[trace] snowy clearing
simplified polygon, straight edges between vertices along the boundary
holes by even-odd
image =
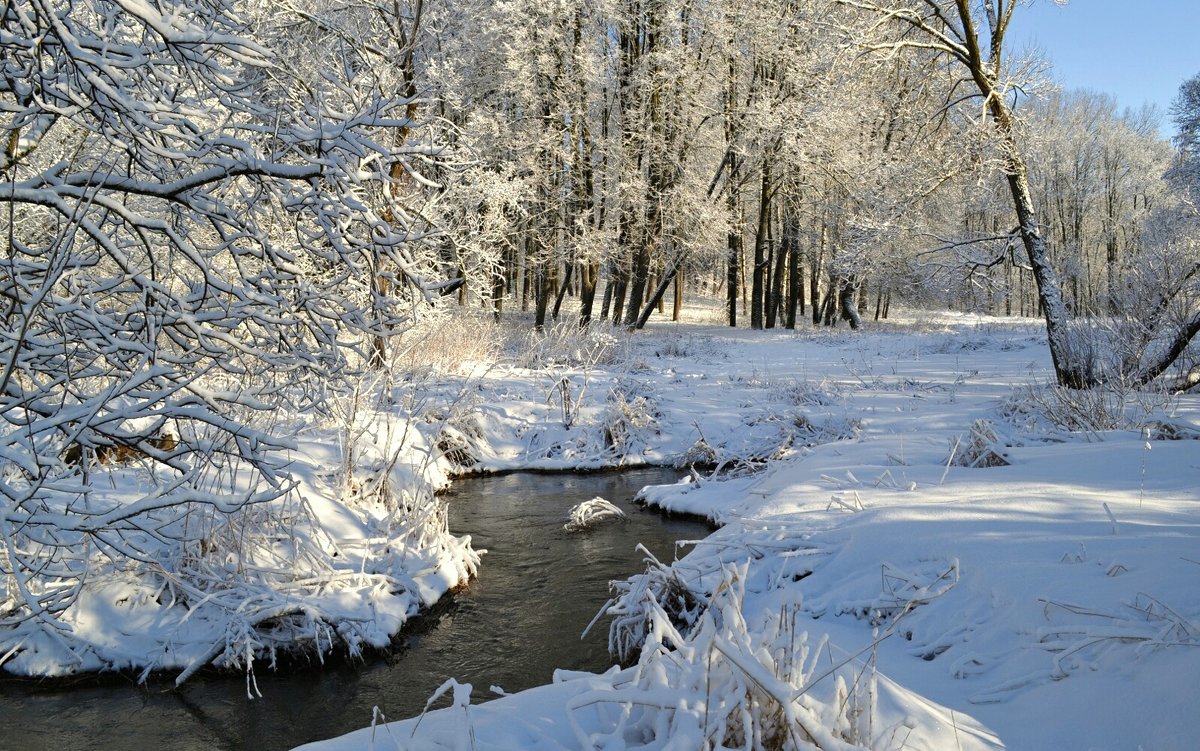
[[[754,333],[697,325],[665,325],[633,341],[625,370],[563,368],[541,379],[565,394],[588,388],[566,426],[551,387],[538,396],[533,374],[511,370],[478,379],[477,427],[523,421],[509,446],[492,437],[486,467],[586,465],[616,458],[625,463],[691,458],[735,470],[718,480],[705,471],[682,472],[680,484],[646,488],[645,500],[664,509],[707,515],[724,526],[672,567],[652,561],[646,573],[619,584],[611,635],[613,646],[641,656],[634,667],[599,675],[561,674],[556,684],[478,705],[485,687],[452,686],[453,707],[304,748],[314,751],[367,748],[698,748],[705,739],[759,745],[781,742],[825,748],[1186,748],[1200,729],[1192,704],[1200,658],[1200,516],[1197,505],[1199,398],[1112,394],[1106,403],[1051,388],[1048,359],[1037,324],[948,316],[933,323],[882,326],[876,333]],[[616,425],[613,404],[639,407],[617,410],[627,429],[620,446],[595,444],[598,427]],[[1074,431],[1056,427],[1069,412],[1079,421]]]

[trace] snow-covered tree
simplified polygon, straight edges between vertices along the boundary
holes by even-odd
[[[400,173],[415,175],[413,154],[429,149],[404,142],[410,92],[342,88],[323,96],[253,36],[232,0],[182,0],[154,4],[117,0],[25,0],[0,7],[0,107],[4,137],[0,198],[6,229],[0,271],[0,418],[0,527],[6,588],[0,618],[5,626],[28,622],[56,631],[58,615],[74,603],[91,554],[158,564],[162,544],[178,549],[197,531],[185,521],[197,505],[224,513],[286,494],[291,486],[280,450],[290,442],[270,431],[272,408],[362,360],[371,337],[402,326],[408,315],[402,297],[381,294],[376,281],[381,274],[419,299],[428,294],[424,268],[411,253],[414,232],[395,187]],[[157,482],[131,494],[101,494],[89,474],[92,463],[134,457],[158,465]]]
[[[1037,287],[1039,306],[1047,325],[1048,343],[1059,384],[1078,389],[1096,382],[1098,375],[1089,371],[1089,353],[1080,349],[1071,334],[1071,316],[1064,299],[1058,273],[1052,262],[1029,181],[1029,170],[1017,116],[1012,104],[1016,81],[1006,54],[1005,38],[1020,0],[927,0],[920,2],[893,0],[886,2],[843,0],[844,4],[861,12],[867,21],[860,42],[868,49],[884,54],[938,53],[966,78],[992,130],[1016,216],[1017,231]]]
[[[1181,84],[1178,94],[1172,103],[1170,112],[1172,120],[1177,129],[1176,144],[1178,151],[1177,161],[1172,170],[1172,179],[1194,195],[1200,193],[1200,73]]]

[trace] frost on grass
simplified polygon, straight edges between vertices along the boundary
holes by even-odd
[[[1116,384],[1109,384],[1086,389],[1069,389],[1057,386],[1024,386],[1016,388],[999,407],[999,415],[1029,441],[1056,441],[1080,438],[1097,441],[1105,433],[1113,431],[1146,431],[1158,434],[1160,425],[1174,425],[1177,421],[1171,417],[1173,397],[1156,391],[1140,390]],[[1192,434],[1200,434],[1193,427]]]
[[[1152,651],[1177,648],[1194,649],[1200,646],[1200,618],[1197,613],[1186,614],[1145,593],[1138,593],[1133,599],[1114,609],[1102,609],[1047,599],[1041,599],[1048,624],[1035,630],[1036,646],[1051,654],[1050,664],[1046,668],[1004,682],[972,695],[970,701],[981,704],[1004,702],[1031,686],[1064,679],[1076,672],[1098,670],[1105,660],[1128,666]]]
[[[700,598],[655,561],[643,590],[626,593],[639,598],[644,619],[638,661],[619,684],[581,693],[567,704],[571,726],[582,747],[660,748],[853,749],[871,747],[873,737],[907,736],[908,729],[900,722],[894,727],[876,727],[874,668],[870,665],[852,665],[845,661],[831,668],[825,641],[809,642],[797,594],[782,591],[774,609],[749,611],[745,608],[749,562],[719,566],[712,594]]]
[[[772,591],[804,579],[830,551],[808,543],[804,534],[789,525],[765,525],[749,528],[733,524],[718,530],[705,540],[695,541],[695,546],[682,560],[666,565],[643,548],[647,566],[645,572],[611,584],[613,596],[601,613],[611,618],[609,629],[609,650],[616,658],[627,662],[634,658],[660,626],[657,619],[666,618],[676,633],[687,634],[695,626],[713,594],[720,587],[726,567],[756,561],[748,574],[748,586],[754,591]]]
[[[949,462],[955,466],[974,468],[983,468],[1005,466],[1010,464],[1005,451],[1006,445],[993,424],[987,420],[980,419],[975,421],[966,437],[959,436],[952,447]]]
[[[626,382],[618,384],[610,393],[607,408],[601,421],[604,443],[612,453],[622,460],[645,451],[650,445],[651,437],[658,432],[657,423],[661,416],[655,408],[651,395],[637,392],[636,385]]]
[[[568,521],[563,528],[569,532],[577,532],[589,529],[599,524],[609,521],[627,519],[625,512],[604,498],[598,496],[575,506],[569,510]]]

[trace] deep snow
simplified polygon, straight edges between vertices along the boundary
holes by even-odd
[[[1043,334],[1037,322],[922,314],[922,323],[886,323],[868,331],[752,332],[698,324],[661,324],[625,342],[623,363],[526,371],[497,367],[475,377],[476,402],[466,421],[483,446],[480,465],[486,469],[697,460],[721,464],[733,473],[681,472],[681,483],[644,489],[647,502],[665,509],[706,515],[724,525],[685,558],[619,585],[612,639],[618,644],[650,637],[638,666],[600,676],[563,675],[556,684],[478,705],[468,705],[468,688],[454,687],[455,707],[306,747],[306,751],[370,748],[699,748],[705,737],[741,740],[725,717],[739,711],[737,695],[753,695],[752,707],[779,699],[793,725],[807,728],[822,748],[1183,749],[1200,736],[1200,715],[1194,711],[1200,666],[1200,443],[1200,397],[1124,394],[1101,400],[1054,390]],[[691,611],[668,621],[669,579],[695,596]],[[792,625],[782,644],[781,612]],[[597,437],[599,424],[620,440]]]
[[[611,641],[639,659],[633,667],[600,675],[561,674],[555,684],[487,702],[487,687],[446,686],[452,707],[305,747],[309,751],[368,748],[700,748],[707,738],[739,746],[786,741],[796,747],[899,749],[1190,749],[1200,732],[1195,685],[1200,673],[1200,396],[1065,394],[1049,386],[1052,376],[1040,322],[924,313],[855,333],[836,329],[754,332],[701,322],[658,323],[635,335],[598,329],[580,336],[570,324],[489,348],[463,343],[459,356],[340,398],[324,418],[296,417],[292,471],[302,484],[293,504],[255,511],[290,533],[228,544],[250,558],[205,561],[212,582],[254,571],[253,583],[191,593],[156,572],[98,566],[72,616],[73,653],[38,632],[10,636],[7,669],[41,675],[115,667],[188,669],[211,659],[236,665],[239,651],[287,646],[281,628],[265,635],[247,616],[285,608],[305,649],[344,640],[358,646],[383,645],[413,614],[468,577],[480,559],[468,540],[441,533],[428,494],[454,472],[679,464],[680,483],[644,489],[645,501],[666,510],[705,515],[723,526],[671,567],[656,562],[615,586]],[[413,340],[414,362],[456,347]],[[130,468],[111,471],[113,496],[140,477]],[[413,524],[404,507],[418,509],[431,523]],[[502,329],[473,336],[503,338]]]

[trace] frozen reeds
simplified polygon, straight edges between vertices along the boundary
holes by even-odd
[[[616,519],[627,520],[627,515],[621,509],[605,499],[598,496],[571,508],[569,514],[569,521],[564,525],[564,529],[569,532],[575,532],[587,530],[601,523]]]

